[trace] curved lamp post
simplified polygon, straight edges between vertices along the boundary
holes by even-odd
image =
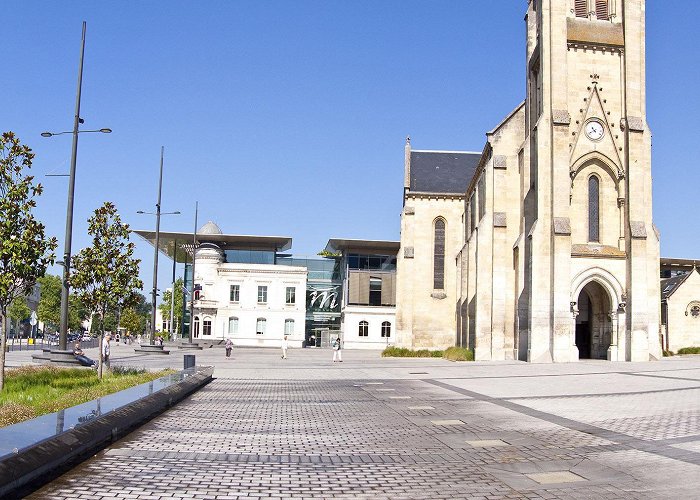
[[[160,221],[161,215],[179,215],[180,211],[168,212],[161,212],[161,200],[163,169],[163,165],[164,147],[162,147],[161,152],[160,169],[158,190],[158,194],[155,212],[137,211],[138,214],[156,215],[156,221],[154,261],[152,297],[152,303],[151,320],[149,340],[149,345],[152,346],[155,344],[156,318],[157,281],[158,265]]]
[[[85,121],[80,116],[80,108],[84,52],[85,44],[86,22],[83,22],[76,99],[73,130],[64,132],[42,132],[41,137],[50,137],[58,135],[69,134],[73,135],[67,209],[63,264],[63,278],[61,300],[61,311],[59,337],[59,351],[67,352],[68,311],[69,287],[68,281],[71,255],[75,177],[77,157],[78,134],[95,132],[102,133],[111,133],[112,129],[106,128],[80,131],[78,126]],[[72,358],[72,350],[70,353]]]

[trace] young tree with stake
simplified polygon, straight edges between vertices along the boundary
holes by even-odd
[[[118,307],[128,307],[137,302],[143,283],[138,277],[140,260],[133,257],[135,245],[129,239],[130,230],[128,225],[122,222],[115,206],[110,202],[105,202],[88,220],[88,232],[92,237],[92,246],[82,249],[72,260],[73,269],[70,279],[70,284],[76,291],[82,302],[89,311],[97,315],[100,321],[100,329],[98,377],[102,379],[103,365],[102,347],[104,336],[104,319],[108,311],[115,312]]]

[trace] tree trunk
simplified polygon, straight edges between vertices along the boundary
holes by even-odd
[[[103,357],[104,328],[104,313],[100,315],[99,340],[99,355],[98,360],[99,358],[98,369],[98,379],[102,381],[103,375],[103,366],[104,362]]]
[[[8,319],[6,313],[4,314],[0,313],[2,316],[2,330],[0,334],[0,391],[2,391],[4,387],[5,371],[5,365],[7,345],[7,341]]]

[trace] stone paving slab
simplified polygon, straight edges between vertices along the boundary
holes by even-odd
[[[290,364],[280,363],[277,351],[253,350],[235,369],[212,348],[197,358],[212,359],[219,378],[196,394],[34,494],[28,498],[129,498],[133,499],[180,498],[225,499],[244,498],[500,499],[504,498],[559,499],[598,498],[613,499],[698,498],[694,478],[700,476],[700,423],[697,418],[700,402],[692,379],[700,367],[700,358],[651,363],[588,363],[553,365],[447,363],[442,360],[383,360],[374,353],[346,351],[342,370],[332,364],[327,352],[290,351]],[[580,392],[552,380],[576,377]],[[503,441],[505,446],[472,446],[467,441]],[[439,420],[461,420],[461,425],[434,425]],[[389,397],[408,395],[412,398],[400,401]],[[602,388],[606,379],[619,386]],[[553,383],[544,394],[542,386]]]

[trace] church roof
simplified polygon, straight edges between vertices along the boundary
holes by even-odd
[[[474,152],[412,150],[410,158],[410,191],[415,192],[454,194],[464,195],[468,185],[475,172],[482,154]]]
[[[681,274],[676,275],[669,278],[663,278],[660,280],[661,296],[662,300],[668,299],[688,278],[693,272],[696,272],[696,269],[688,272]]]

